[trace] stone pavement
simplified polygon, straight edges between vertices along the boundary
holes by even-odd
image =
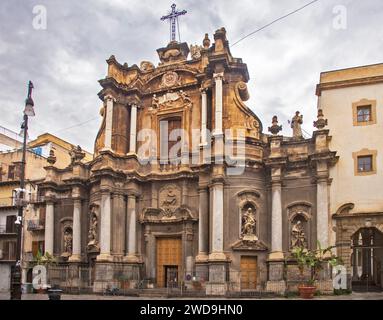
[[[173,298],[159,297],[142,297],[120,296],[114,296],[92,295],[88,294],[84,295],[74,295],[62,294],[62,300],[148,300],[152,299],[157,300],[193,300],[197,299],[206,300],[214,299],[215,300],[236,300],[224,297],[222,298],[212,297],[213,298],[205,297],[198,298],[182,297]],[[335,296],[332,295],[315,297],[315,300],[383,300],[383,292],[357,293],[355,292],[349,295]],[[23,294],[22,299],[25,300],[48,300],[47,294]],[[261,300],[301,300],[297,297],[292,297],[290,298],[276,298],[270,299],[264,298]],[[0,292],[0,300],[9,300],[9,293]],[[239,300],[251,300],[247,298],[243,298]]]

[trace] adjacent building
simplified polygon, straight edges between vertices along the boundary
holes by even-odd
[[[24,226],[22,250],[23,250],[23,267],[28,266],[28,261],[32,261],[38,250],[44,253],[44,233],[45,217],[44,213],[45,205],[41,211],[39,204],[42,200],[38,190],[37,183],[45,179],[46,172],[43,168],[48,165],[47,159],[52,150],[54,152],[59,167],[66,167],[71,161],[71,151],[76,147],[50,134],[46,133],[32,141],[28,141],[28,148],[26,154],[26,191],[25,200],[27,204],[24,211]],[[1,270],[0,283],[0,290],[9,290],[10,284],[10,266],[15,263],[17,237],[15,223],[18,212],[17,193],[20,183],[22,151],[22,138],[16,132],[0,127],[0,202],[0,266]],[[88,153],[84,152],[87,160],[92,159],[92,155]],[[26,278],[27,268],[24,268],[24,278]]]
[[[330,169],[331,184],[329,198],[332,230],[331,243],[337,245],[338,251],[348,269],[349,279],[354,289],[370,286],[383,287],[383,193],[383,68],[383,64],[376,64],[320,73],[320,82],[317,87],[318,107],[322,109],[328,120],[328,124],[331,134],[330,148],[337,151],[339,160],[335,166]]]

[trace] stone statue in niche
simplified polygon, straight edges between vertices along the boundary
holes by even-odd
[[[291,248],[299,247],[303,247],[306,248],[307,246],[306,236],[305,234],[303,225],[301,221],[299,220],[297,220],[293,225],[291,231]]]
[[[88,236],[88,243],[87,245],[89,249],[98,249],[97,231],[98,229],[98,218],[96,212],[96,208],[94,207],[92,207],[90,214],[90,222]]]
[[[242,231],[243,240],[257,240],[256,233],[256,220],[254,211],[252,207],[248,207],[246,211],[243,213],[242,218],[242,227],[241,233]]]
[[[299,111],[296,111],[295,116],[292,118],[291,123],[291,127],[293,130],[293,138],[299,139],[303,138],[301,126],[303,122],[303,116],[302,114],[301,116]]]
[[[64,248],[62,256],[66,256],[67,257],[71,255],[72,253],[72,243],[73,239],[72,230],[70,227],[68,227],[64,229],[63,241],[64,243]]]

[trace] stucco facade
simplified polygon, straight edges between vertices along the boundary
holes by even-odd
[[[356,246],[351,241],[353,236],[357,236],[362,228],[371,228],[383,232],[383,199],[381,190],[383,190],[383,142],[381,138],[383,131],[383,64],[372,65],[326,72],[322,73],[317,89],[318,101],[318,107],[322,109],[328,120],[328,126],[331,132],[330,148],[336,150],[339,160],[335,166],[330,169],[330,177],[332,181],[330,189],[330,212],[332,216],[332,244],[337,244],[347,266],[350,276],[357,284],[356,265],[363,263],[354,261]],[[372,264],[368,267],[374,269],[370,275],[371,284],[381,285],[383,257],[381,253],[381,237],[377,232]],[[364,171],[357,159],[364,156],[371,157],[371,168]],[[367,108],[368,115],[363,116],[359,108]],[[363,268],[363,274],[365,274],[367,268],[366,264]]]

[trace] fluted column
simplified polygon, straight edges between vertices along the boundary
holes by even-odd
[[[130,143],[129,152],[132,153],[136,153],[136,145],[137,125],[137,105],[132,103],[131,108],[130,127]]]
[[[99,260],[109,260],[111,251],[111,195],[109,191],[103,191],[101,197],[101,216],[100,239],[100,255],[96,258]]]
[[[207,143],[207,94],[206,89],[201,89],[201,143],[202,145],[206,145]]]
[[[215,129],[214,134],[218,135],[222,134],[222,130],[223,124],[222,126],[223,108],[223,72],[219,73],[217,73],[213,75],[215,82]]]
[[[328,201],[328,189],[327,178],[318,178],[317,183],[317,240],[319,241],[322,248],[327,248],[329,245],[329,239],[328,235],[329,227]]]
[[[106,110],[105,131],[105,135],[104,148],[110,150],[112,149],[112,137],[113,117],[113,111],[114,103],[115,99],[112,96],[108,95],[105,97],[106,105]]]
[[[209,246],[208,239],[209,241],[209,209],[208,192],[207,188],[200,188],[199,191],[199,234],[198,251],[198,255],[196,258],[197,261],[202,261],[207,260],[208,256]]]
[[[272,182],[272,217],[271,234],[272,238],[271,245],[271,253],[269,257],[271,259],[283,259],[282,236],[282,211],[281,188],[281,182]]]
[[[46,207],[45,228],[45,253],[49,253],[49,254],[53,255],[54,251],[54,203],[50,201],[46,201]]]
[[[81,200],[79,199],[75,199],[74,201],[73,214],[73,237],[72,254],[69,259],[69,261],[73,262],[77,262],[81,260]]]
[[[126,260],[129,262],[138,262],[137,251],[137,227],[136,204],[136,196],[132,194],[128,195],[127,211],[128,231],[128,250]]]

